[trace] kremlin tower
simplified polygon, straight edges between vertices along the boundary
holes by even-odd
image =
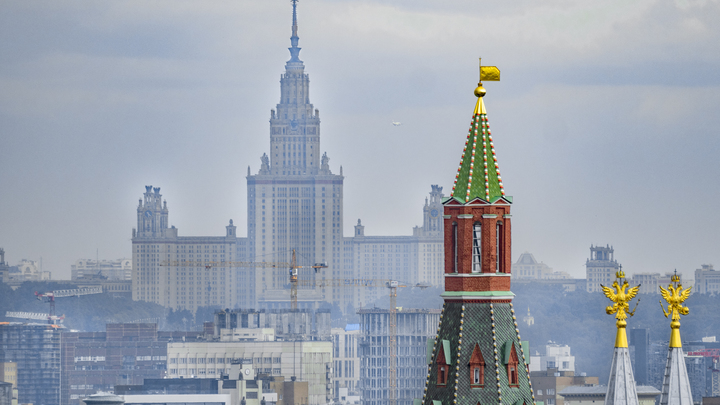
[[[443,311],[436,339],[428,342],[428,372],[422,404],[427,405],[485,405],[496,404],[531,405],[534,401],[525,354],[529,351],[527,343],[521,341],[512,301],[514,294],[510,291],[511,241],[511,222],[510,207],[513,199],[505,195],[496,154],[483,99],[486,93],[481,81],[499,81],[499,70],[495,67],[480,66],[480,82],[474,93],[478,97],[451,196],[444,201],[444,228],[445,286]]]

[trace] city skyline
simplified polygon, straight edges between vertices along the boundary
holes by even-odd
[[[556,270],[582,278],[589,245],[614,245],[617,259],[628,273],[681,271],[687,275],[716,258],[718,216],[709,203],[720,193],[708,180],[718,174],[711,160],[719,145],[711,131],[717,120],[711,112],[718,99],[716,78],[718,29],[708,24],[719,13],[717,4],[646,2],[609,5],[525,4],[481,7],[461,0],[440,7],[427,2],[302,1],[299,8],[301,57],[313,81],[311,99],[321,112],[324,144],[333,173],[345,168],[345,222],[363,221],[369,235],[407,235],[422,222],[420,207],[431,183],[449,190],[469,116],[466,107],[477,79],[476,56],[503,71],[503,81],[488,85],[487,105],[515,218],[513,262],[526,250]],[[41,258],[54,279],[69,278],[71,265],[79,258],[129,258],[135,204],[145,185],[160,186],[172,212],[168,221],[184,235],[222,236],[228,220],[233,219],[240,235],[246,235],[246,172],[259,170],[261,154],[268,150],[267,117],[280,98],[277,86],[289,45],[288,1],[254,4],[170,2],[97,4],[74,1],[42,8],[10,1],[2,20],[0,81],[8,91],[0,96],[3,147],[0,151],[0,201],[6,212],[0,219],[0,242],[9,264]],[[692,200],[690,216],[674,207],[684,199]],[[389,207],[385,199],[406,203]]]

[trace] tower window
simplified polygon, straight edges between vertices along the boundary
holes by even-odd
[[[456,222],[453,222],[452,227],[452,244],[453,266],[453,272],[457,273],[458,271],[458,242],[457,237],[458,233],[457,224]]]
[[[481,224],[477,221],[473,226],[473,234],[472,257],[472,272],[478,273],[482,271],[482,259],[481,255],[482,251],[482,237]]]
[[[496,272],[505,272],[504,259],[504,243],[503,226],[502,222],[498,221],[496,225]]]
[[[469,365],[470,373],[471,388],[480,388],[484,383],[484,373],[485,363],[481,352],[478,344],[476,344],[470,359]]]

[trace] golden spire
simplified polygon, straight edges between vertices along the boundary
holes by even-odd
[[[478,100],[475,108],[474,115],[481,114],[486,114],[484,103],[482,99],[486,93],[485,89],[482,85],[482,80],[491,81],[500,81],[500,72],[498,68],[494,66],[482,66],[481,62],[481,58],[479,58],[479,62],[480,78],[478,86],[474,91],[475,96],[478,97]]]
[[[662,297],[667,302],[668,308],[666,312],[661,300],[660,304],[666,318],[671,315],[671,335],[669,347],[682,347],[680,334],[679,330],[680,326],[680,315],[687,315],[690,309],[681,304],[689,297],[692,286],[684,290],[676,270],[666,291],[661,285],[660,288]]]
[[[603,292],[614,304],[605,308],[607,314],[615,314],[617,330],[615,348],[628,348],[626,330],[628,315],[633,316],[637,307],[632,311],[629,310],[629,301],[637,295],[639,291],[640,285],[633,287],[626,291],[629,286],[624,273],[621,268],[616,274],[617,279],[613,283],[612,288],[601,285]],[[622,284],[622,287],[618,282],[619,280]]]

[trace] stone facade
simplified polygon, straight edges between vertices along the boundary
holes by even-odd
[[[614,247],[607,245],[606,247],[590,245],[591,256],[586,262],[586,270],[587,292],[602,292],[601,285],[610,286],[615,279],[615,275],[621,266],[614,258]]]

